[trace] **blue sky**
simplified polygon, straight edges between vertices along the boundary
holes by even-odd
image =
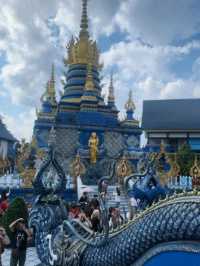
[[[157,0],[90,0],[89,5],[90,29],[92,39],[97,39],[101,54],[101,59],[104,64],[103,74],[105,86],[103,93],[107,93],[110,72],[114,69],[115,91],[117,104],[123,115],[124,104],[127,98],[128,92],[132,88],[137,108],[136,116],[141,119],[143,99],[184,98],[200,97],[200,19],[199,15],[200,5],[199,0],[167,0],[163,1]],[[65,69],[63,65],[63,57],[67,55],[65,47],[72,35],[77,36],[79,30],[81,6],[81,1],[67,0],[26,0],[22,6],[21,0],[8,0],[1,5],[0,16],[0,113],[4,118],[5,122],[16,137],[30,139],[35,117],[35,108],[40,106],[40,98],[49,77],[52,61],[56,66],[57,91],[62,90],[62,86],[60,81],[62,74]]]

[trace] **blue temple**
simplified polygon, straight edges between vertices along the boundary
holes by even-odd
[[[102,95],[102,88],[100,74],[102,67],[99,62],[99,52],[95,41],[92,41],[89,36],[88,27],[87,12],[83,5],[83,11],[79,38],[72,38],[67,47],[68,51],[67,59],[65,59],[66,70],[63,93],[57,102],[56,95],[56,89],[54,67],[53,65],[51,76],[47,84],[46,90],[41,99],[41,107],[38,113],[34,128],[34,136],[37,142],[38,149],[46,149],[48,145],[48,139],[51,128],[54,127],[56,131],[56,147],[62,161],[65,166],[65,174],[70,174],[70,168],[77,155],[79,155],[88,175],[88,171],[92,171],[95,183],[98,178],[98,172],[101,176],[109,174],[110,167],[111,163],[116,162],[124,156],[127,157],[131,168],[135,168],[140,154],[140,137],[142,133],[139,123],[134,117],[135,105],[132,98],[132,92],[130,92],[128,100],[125,105],[126,111],[126,117],[122,120],[119,119],[119,111],[116,106],[115,99],[115,92],[113,76],[111,76],[110,84],[108,84],[108,95],[106,100]],[[97,134],[98,144],[97,162],[93,164],[90,163],[89,141],[93,133]]]

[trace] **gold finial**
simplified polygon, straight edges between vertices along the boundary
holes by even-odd
[[[51,72],[51,82],[54,82],[55,84],[55,66],[53,62]]]
[[[90,63],[88,66],[87,79],[86,77],[85,89],[88,90],[94,90],[95,88],[95,86],[93,78],[92,70],[92,66]]]
[[[81,24],[80,26],[81,30],[79,36],[80,38],[84,37],[89,38],[88,25],[88,21],[87,8],[88,0],[82,0],[82,11]]]
[[[136,108],[134,103],[132,94],[132,90],[130,90],[129,93],[129,95],[127,103],[126,102],[125,107],[126,111],[133,111],[134,112]]]
[[[49,82],[49,91],[53,94],[55,94],[55,67],[53,62],[51,72],[51,78]]]
[[[198,160],[197,155],[195,155],[194,164],[190,170],[190,175],[194,178],[199,178],[200,176],[200,168],[198,164]]]
[[[99,51],[96,42],[89,39],[88,24],[87,8],[88,0],[82,0],[83,6],[80,30],[79,37],[74,40],[73,37],[67,46],[68,54],[68,58],[64,59],[65,65],[83,64],[87,65],[90,64],[98,69],[102,69],[102,64],[99,63]]]
[[[108,104],[110,102],[114,102],[115,100],[114,92],[113,79],[113,73],[111,73],[110,82],[109,89],[108,100]]]
[[[55,69],[54,64],[52,64],[51,77],[49,81],[47,82],[47,86],[46,91],[42,98],[42,101],[45,97],[47,101],[48,99],[52,104],[56,103],[56,98],[55,83]]]

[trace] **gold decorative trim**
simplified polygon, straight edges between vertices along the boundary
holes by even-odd
[[[86,169],[84,165],[81,161],[81,158],[79,154],[77,154],[76,157],[72,163],[70,167],[71,169],[71,174],[73,178],[73,182],[75,186],[76,188],[77,186],[77,179],[80,175],[80,177],[85,174]]]
[[[61,102],[72,103],[80,103],[81,99],[82,98],[68,98],[66,99],[62,99]]]
[[[132,170],[131,164],[130,163],[126,156],[124,155],[119,161],[116,166],[116,170],[117,176],[119,179],[119,183],[122,184],[123,184],[123,179],[127,176],[131,175],[133,171]]]
[[[195,155],[194,165],[192,167],[190,171],[190,175],[193,177],[197,178],[200,177],[200,168],[198,162],[197,155]]]
[[[180,167],[177,161],[177,154],[175,153],[170,159],[168,156],[168,161],[170,165],[170,170],[167,175],[169,176],[167,177],[176,177],[180,175],[180,171],[181,171]]]

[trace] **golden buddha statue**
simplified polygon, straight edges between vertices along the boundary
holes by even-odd
[[[95,164],[97,160],[98,150],[99,140],[97,134],[94,132],[93,132],[90,137],[89,140],[88,144],[90,153],[90,162],[93,164]]]

